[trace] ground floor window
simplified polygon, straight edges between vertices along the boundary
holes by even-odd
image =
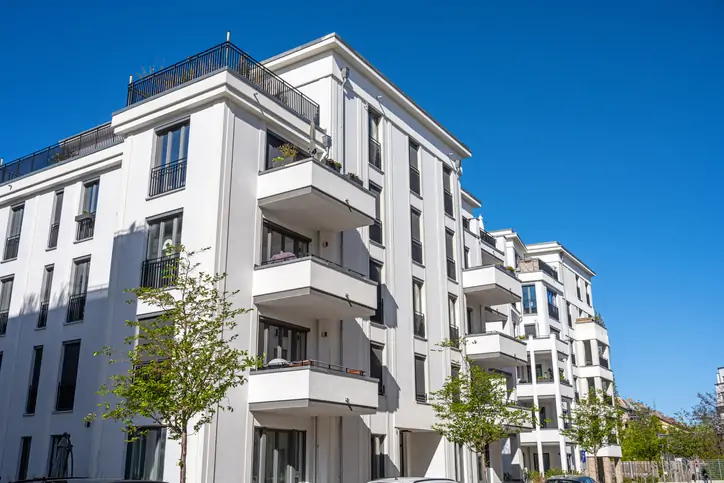
[[[254,435],[254,447],[252,477],[252,483],[297,483],[305,479],[305,465],[306,431],[278,430],[263,428],[256,428]]]
[[[126,450],[125,479],[138,480],[151,480],[162,481],[165,456],[166,428],[160,427],[140,427],[136,433],[137,437],[135,440],[127,443]]]
[[[547,472],[550,468],[550,454],[548,453],[543,453],[543,464],[544,466],[543,473]],[[538,453],[534,453],[533,456],[534,470],[540,472],[538,457]]]

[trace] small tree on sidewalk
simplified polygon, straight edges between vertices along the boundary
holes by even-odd
[[[228,390],[246,383],[246,369],[257,366],[259,361],[231,345],[239,335],[235,333],[236,318],[248,309],[234,308],[230,299],[238,292],[228,292],[223,288],[226,274],[210,274],[199,270],[199,265],[191,260],[197,253],[180,247],[168,251],[168,256],[177,257],[178,264],[168,262],[163,285],[173,286],[173,290],[162,288],[137,288],[126,290],[139,302],[155,307],[161,314],[151,320],[128,320],[125,324],[135,332],[124,341],[129,348],[125,352],[108,346],[94,354],[107,356],[110,364],[124,363],[128,370],[110,376],[110,383],[102,385],[98,393],[103,396],[111,396],[110,401],[99,404],[102,409],[102,418],[122,422],[129,442],[144,436],[134,426],[135,417],[148,418],[167,429],[169,438],[180,442],[180,483],[185,483],[188,436],[198,433],[202,426],[210,422],[219,410],[233,410],[226,399]]]
[[[620,425],[620,411],[614,404],[612,398],[600,390],[591,390],[587,396],[581,399],[576,408],[572,410],[569,428],[560,430],[562,434],[570,439],[588,453],[587,460],[588,473],[594,480],[599,481],[597,461],[596,455],[601,448],[615,441],[615,434]]]
[[[485,449],[491,443],[502,439],[513,433],[518,432],[523,425],[532,423],[534,411],[513,406],[509,399],[506,381],[502,375],[484,370],[466,359],[464,370],[447,378],[441,389],[431,393],[432,406],[438,420],[432,428],[453,444],[465,446],[481,457],[484,471],[488,464],[485,460]],[[454,345],[453,341],[446,341],[441,345],[450,346]],[[483,480],[487,481],[487,471]]]

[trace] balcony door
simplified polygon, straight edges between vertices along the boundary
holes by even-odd
[[[305,360],[307,356],[306,351],[308,329],[279,322],[271,319],[261,318],[259,324],[259,330],[257,354],[263,358],[263,364],[265,365],[275,359],[282,359],[289,362]]]
[[[165,256],[168,249],[178,246],[181,242],[181,238],[183,221],[183,213],[179,213],[160,219],[149,221],[149,233],[147,249],[147,260],[151,260],[161,258]]]

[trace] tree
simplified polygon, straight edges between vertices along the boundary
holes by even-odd
[[[466,360],[464,371],[448,377],[440,390],[431,393],[432,407],[437,417],[437,421],[432,428],[454,444],[465,446],[482,458],[483,468],[486,468],[485,449],[491,443],[499,440],[516,431],[523,425],[532,423],[534,410],[515,407],[508,401],[509,396],[505,379],[502,375],[487,371]]]
[[[620,411],[613,403],[610,397],[603,391],[591,390],[588,395],[581,399],[576,408],[572,410],[569,428],[560,430],[562,434],[580,446],[589,455],[590,461],[589,468],[594,469],[588,473],[597,481],[599,481],[596,455],[600,449],[608,444],[615,437],[615,433],[620,427]]]
[[[188,436],[198,433],[202,426],[210,422],[219,410],[233,410],[226,400],[228,390],[246,383],[246,369],[257,366],[259,361],[248,356],[247,352],[234,348],[236,317],[249,311],[233,307],[231,299],[237,292],[223,290],[226,274],[209,274],[199,270],[199,264],[191,261],[198,252],[188,252],[182,246],[169,250],[168,255],[178,260],[178,266],[170,262],[162,277],[174,290],[159,288],[136,288],[127,290],[137,301],[156,307],[161,314],[153,320],[128,320],[125,324],[135,332],[123,342],[131,348],[124,353],[108,346],[94,354],[109,356],[109,364],[126,363],[128,370],[110,376],[110,383],[102,385],[97,394],[111,397],[112,401],[99,404],[103,411],[102,418],[122,422],[129,442],[143,436],[134,426],[134,417],[149,418],[158,424],[166,427],[170,439],[180,441],[181,452],[179,462],[180,482],[185,483]]]
[[[724,455],[724,414],[720,414],[717,407],[717,395],[713,392],[707,393],[701,393],[697,394],[698,402],[689,413],[689,418],[697,423],[706,427],[710,437],[714,434],[712,439],[715,447],[710,448],[715,455]]]
[[[691,419],[684,413],[677,415],[677,423],[669,428],[666,439],[667,447],[667,452],[678,457],[687,458],[699,458],[708,459],[720,455],[718,445],[718,438],[712,426]]]
[[[622,455],[624,460],[635,461],[658,461],[662,453],[663,442],[660,436],[663,432],[663,427],[660,420],[652,409],[640,403],[634,403],[631,405],[632,409],[628,414],[625,423],[621,432],[621,439]]]

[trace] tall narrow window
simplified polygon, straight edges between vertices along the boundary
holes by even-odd
[[[61,190],[55,193],[54,201],[52,211],[51,221],[48,240],[48,247],[49,249],[57,247],[60,223],[63,204],[64,192]]]
[[[287,361],[299,361],[306,360],[307,356],[307,341],[308,329],[292,325],[282,324],[271,319],[261,318],[259,324],[257,355],[261,357],[264,365],[275,359],[283,359]]]
[[[547,291],[548,313],[550,317],[556,320],[559,320],[559,312],[557,302],[557,297],[556,293],[547,288],[546,291]]]
[[[63,352],[62,356],[60,378],[56,399],[56,411],[68,411],[73,409],[75,396],[77,375],[80,351],[81,341],[73,341],[63,343]]]
[[[306,460],[306,431],[280,430],[261,428],[256,428],[254,432],[254,443],[252,467],[252,482],[259,483],[266,482],[289,483],[298,483],[306,480],[305,464]]]
[[[452,171],[448,166],[443,165],[443,181],[444,203],[444,209],[445,213],[451,217],[454,217],[453,206],[452,183]]]
[[[383,358],[384,350],[384,346],[372,343],[370,345],[370,376],[373,378],[378,379],[378,395],[385,395],[385,389],[383,377],[384,357]]]
[[[23,204],[10,207],[10,214],[9,218],[5,246],[3,260],[9,260],[17,258],[18,254],[21,231],[24,212],[24,204]]]
[[[25,414],[34,414],[36,406],[41,369],[43,353],[43,346],[35,346],[33,352],[33,356],[31,364],[31,372],[29,389],[26,401]]]
[[[381,199],[382,197],[382,188],[370,182],[369,187],[370,192],[375,196],[375,221],[369,228],[369,234],[370,240],[383,245],[383,236],[382,213]]]
[[[449,333],[449,337],[452,343],[457,347],[459,343],[460,335],[459,328],[457,322],[457,316],[456,311],[457,301],[456,297],[449,294],[448,297],[448,311]]]
[[[371,437],[371,479],[374,480],[384,478],[385,474],[385,462],[384,443],[385,435],[379,435],[373,434]]]
[[[124,479],[129,480],[141,480],[162,481],[165,458],[166,428],[160,427],[142,427],[137,429],[140,431],[138,438],[126,444],[126,458],[124,475]]]
[[[423,288],[423,282],[415,279],[414,278],[412,283],[413,295],[413,309],[414,335],[425,339],[426,333],[425,320],[423,308],[422,294]]]
[[[415,389],[416,401],[421,402],[427,402],[427,391],[426,378],[425,365],[426,359],[424,355],[415,354],[414,358],[415,378]]]
[[[47,319],[51,294],[52,284],[54,272],[54,265],[49,265],[44,268],[41,291],[40,309],[37,324],[37,328],[45,328],[47,324]]]
[[[48,468],[47,475],[52,478],[63,478],[67,473],[67,460],[65,456],[68,450],[68,446],[70,443],[68,433],[62,434],[51,435],[51,439],[48,460]]]
[[[368,112],[369,136],[369,163],[377,168],[382,169],[381,159],[380,128],[381,115],[372,109],[370,108]]]
[[[383,324],[384,308],[384,304],[382,288],[382,264],[375,261],[370,260],[369,267],[369,277],[372,281],[377,282],[377,308],[374,314],[370,318],[371,321],[381,324]]]
[[[411,234],[412,242],[411,240],[412,260],[421,264],[423,263],[423,249],[421,229],[421,214],[418,210],[412,209],[411,212]]]
[[[590,285],[588,282],[584,282],[585,285],[586,301],[589,306],[591,305],[591,294]]]
[[[411,140],[409,143],[409,166],[410,186],[410,190],[419,195],[421,194],[421,185],[419,165],[419,146]]]
[[[98,198],[99,180],[95,180],[84,183],[83,188],[81,210],[80,214],[76,217],[77,226],[76,227],[76,241],[80,241],[92,238],[94,234],[95,222]]]
[[[155,165],[150,174],[149,196],[154,196],[185,187],[189,132],[189,123],[184,123],[158,133],[158,147]]]
[[[586,366],[593,365],[591,342],[590,340],[584,340],[583,343],[585,360],[585,364]]]
[[[26,436],[21,438],[21,444],[19,464],[18,468],[17,477],[18,480],[23,480],[27,479],[27,475],[29,464],[31,449],[32,438],[30,436]]]
[[[568,302],[566,302],[567,318],[568,324],[570,328],[573,328],[572,318],[571,311],[571,304]]]
[[[537,305],[536,294],[534,285],[527,285],[522,287],[523,297],[523,314],[537,314]]]
[[[580,300],[582,300],[581,293],[580,281],[580,277],[577,275],[575,275],[575,282],[576,286],[577,298]]]
[[[470,260],[469,262],[470,254],[470,248],[466,246],[465,248],[464,246],[464,260],[463,258],[464,269],[468,269],[470,265]]]
[[[71,284],[71,293],[68,306],[66,321],[67,323],[83,320],[86,301],[90,266],[90,258],[79,259],[74,261],[73,272]]]
[[[14,280],[13,275],[0,280],[0,336],[5,336],[7,329],[8,319],[12,293]]]
[[[456,278],[456,266],[455,262],[454,249],[454,234],[451,230],[446,230],[445,237],[446,235],[446,258],[447,262],[446,266],[447,272],[447,277],[455,282]]]
[[[179,213],[170,216],[148,222],[149,230],[146,258],[142,265],[141,286],[149,288],[163,288],[173,285],[178,267],[179,258],[178,253],[173,252],[174,248],[180,245],[182,232],[183,214]]]

